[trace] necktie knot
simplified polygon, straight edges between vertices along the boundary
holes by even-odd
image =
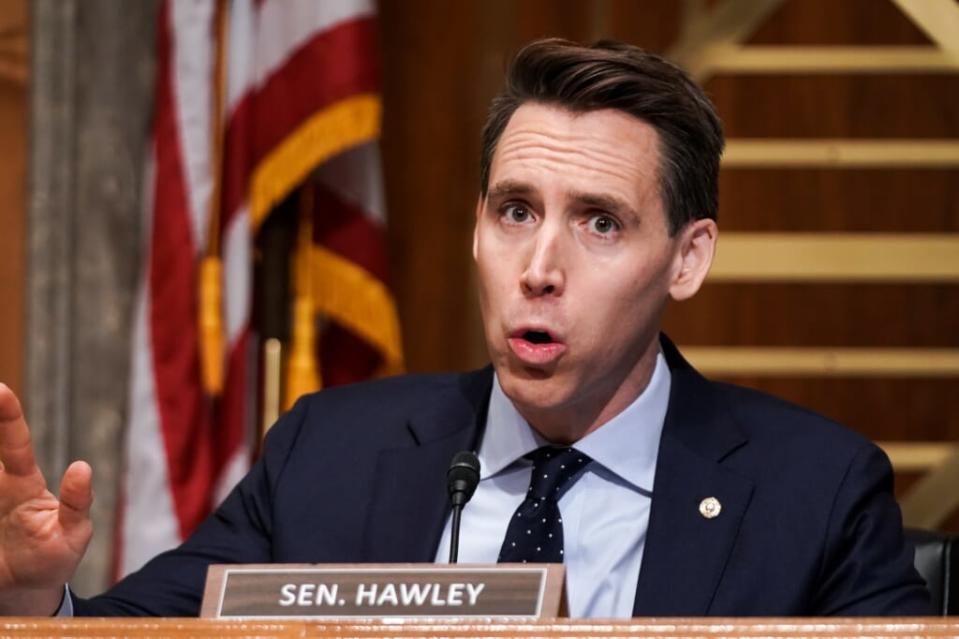
[[[563,489],[591,460],[588,456],[570,447],[564,447],[544,446],[527,455],[534,463],[528,497],[539,499],[549,497],[553,499],[558,499]]]

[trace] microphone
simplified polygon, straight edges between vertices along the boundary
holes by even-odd
[[[463,508],[473,495],[480,478],[480,463],[476,454],[470,451],[461,451],[454,455],[447,473],[449,495],[452,507],[451,537],[449,563],[457,563],[461,512]]]

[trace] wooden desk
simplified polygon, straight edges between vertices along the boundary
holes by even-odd
[[[0,621],[0,636],[15,638],[38,637],[132,637],[136,638],[163,637],[182,639],[189,637],[208,637],[218,639],[249,637],[288,639],[294,638],[417,639],[501,638],[514,637],[534,639],[559,637],[636,638],[654,637],[718,639],[748,637],[795,639],[800,638],[899,638],[940,637],[959,638],[959,618],[924,617],[919,618],[804,619],[770,618],[748,619],[653,619],[600,622],[593,620],[551,620],[523,623],[482,623],[474,621],[413,622],[325,623],[305,621],[257,622],[232,622],[192,619],[161,619],[101,618],[81,619],[7,618]]]

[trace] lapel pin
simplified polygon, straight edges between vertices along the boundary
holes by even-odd
[[[700,502],[699,507],[699,511],[702,516],[707,519],[712,519],[718,516],[722,509],[721,503],[714,497],[707,497]]]

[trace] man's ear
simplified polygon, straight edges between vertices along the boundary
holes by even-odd
[[[484,204],[484,197],[482,193],[478,195],[475,213],[475,217],[473,239],[472,252],[475,262],[478,254],[478,227],[482,213]]]
[[[690,298],[698,291],[709,271],[714,257],[718,232],[718,227],[715,221],[710,219],[700,219],[692,222],[680,231],[678,260],[679,267],[673,278],[669,291],[670,295],[674,300],[681,301]]]

